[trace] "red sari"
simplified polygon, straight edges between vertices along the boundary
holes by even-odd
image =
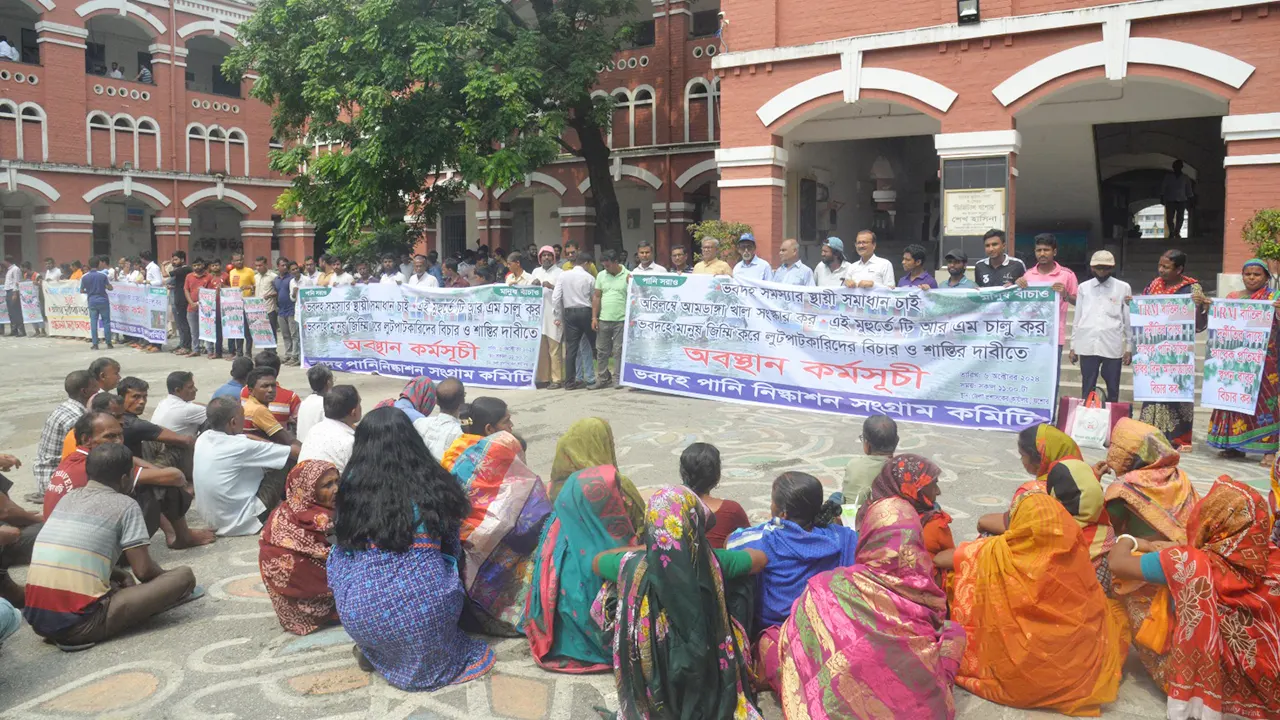
[[[1280,416],[1277,405],[1280,398],[1280,380],[1278,338],[1280,334],[1280,313],[1273,320],[1271,332],[1266,351],[1255,410],[1251,414],[1222,410],[1213,410],[1207,441],[1210,446],[1225,449],[1233,449],[1248,453],[1276,453],[1280,426]],[[1264,285],[1257,291],[1250,294],[1245,291],[1233,292],[1228,295],[1229,299],[1273,300],[1280,296],[1277,292]]]
[[[295,466],[286,480],[286,500],[272,512],[263,529],[260,541],[260,571],[267,591],[282,627],[293,634],[306,635],[338,620],[333,594],[328,585],[326,565],[330,547],[326,536],[333,530],[333,510],[315,503],[317,483],[329,472],[338,472],[333,464],[322,461],[305,461]]]
[[[1195,403],[1147,401],[1143,403],[1140,417],[1141,421],[1153,425],[1165,433],[1167,439],[1177,448],[1191,445],[1193,440],[1194,413]],[[1149,284],[1143,293],[1149,295],[1183,295],[1192,294],[1200,287],[1198,281],[1188,276],[1182,276],[1176,283],[1166,283],[1163,278],[1158,277]],[[1196,326],[1197,332],[1204,329],[1204,324],[1207,320],[1207,314],[1198,308],[1196,314]]]
[[[1168,663],[1168,717],[1174,719],[1234,716],[1259,719],[1280,717],[1280,549],[1269,542],[1272,521],[1266,503],[1256,491],[1223,475],[1193,510],[1187,527],[1187,545],[1160,551],[1160,562],[1174,602],[1175,613]]]

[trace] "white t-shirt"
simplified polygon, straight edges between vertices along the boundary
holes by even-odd
[[[437,279],[428,272],[424,271],[421,275],[413,274],[408,275],[407,285],[427,288],[439,287],[439,283]]]
[[[866,280],[874,282],[877,287],[889,289],[893,288],[895,284],[895,277],[892,264],[889,260],[880,257],[873,254],[865,263],[860,257],[852,262],[846,262],[847,270],[846,278],[856,283]]]
[[[355,279],[353,275],[347,271],[343,273],[333,275],[329,284],[330,287],[346,286],[355,285]]]
[[[159,287],[164,285],[164,279],[160,266],[153,261],[148,264],[145,269],[145,281],[149,286]]]
[[[320,460],[329,462],[335,465],[341,474],[351,457],[354,443],[355,429],[340,421],[326,418],[311,428],[302,446],[297,461],[312,460]]]
[[[413,424],[434,458],[439,461],[447,450],[462,434],[460,423],[458,419],[445,413],[439,413],[435,415],[418,419]]]
[[[113,79],[124,79],[123,73],[120,69],[116,68],[109,71],[108,76]]]
[[[62,279],[62,273],[61,268],[55,267],[45,271],[44,276],[45,281],[58,281]]]
[[[404,276],[398,272],[388,274],[381,274],[381,275],[378,281],[379,284],[399,285],[405,282]]]
[[[180,434],[194,436],[200,427],[206,420],[207,410],[205,406],[185,401],[175,395],[169,394],[156,406],[150,422]]]
[[[196,509],[220,536],[255,535],[263,526],[257,518],[267,507],[256,497],[266,470],[283,469],[289,460],[291,448],[277,443],[258,441],[242,434],[230,435],[220,431],[206,431],[196,440],[193,462],[193,475]]]
[[[843,286],[845,279],[849,276],[850,268],[850,263],[845,261],[834,273],[825,262],[819,262],[815,268],[814,273],[815,285],[819,287],[836,287]]]
[[[297,439],[301,442],[305,442],[311,430],[325,418],[323,410],[323,396],[314,392],[300,403],[297,421]]]
[[[631,274],[664,274],[668,272],[664,267],[652,261],[647,268],[642,264],[637,264],[635,268],[631,270]]]

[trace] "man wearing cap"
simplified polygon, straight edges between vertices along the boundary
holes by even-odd
[[[772,273],[772,282],[798,286],[814,286],[815,282],[813,271],[801,262],[799,256],[799,249],[797,240],[790,238],[783,241],[779,249],[780,266]]]
[[[974,289],[978,287],[967,275],[967,255],[961,249],[954,249],[947,252],[945,258],[949,277],[938,287],[943,288],[955,288]]]
[[[637,275],[652,274],[663,274],[667,272],[665,268],[654,261],[654,250],[652,245],[647,242],[642,242],[638,247],[636,251],[637,262],[635,267],[630,272]]]
[[[553,301],[554,290],[563,272],[556,262],[556,256],[553,246],[545,245],[538,249],[539,266],[529,274],[534,284],[543,287],[543,322],[537,382],[546,386],[550,389],[559,389],[563,382],[563,349],[561,345],[562,329],[556,322]]]
[[[737,244],[738,253],[742,257],[733,269],[733,276],[740,279],[750,279],[762,281],[770,280],[772,276],[772,269],[768,263],[758,257],[756,253],[756,242],[752,233],[743,233],[739,238]]]
[[[850,265],[845,261],[843,241],[837,237],[828,237],[821,250],[821,262],[814,271],[815,284],[820,287],[838,287],[843,285],[848,274]]]
[[[704,237],[701,242],[701,259],[693,268],[692,274],[733,275],[733,268],[718,257],[719,243],[714,237]]]
[[[1005,233],[1001,230],[993,229],[984,234],[983,243],[987,258],[975,263],[975,274],[976,282],[979,287],[1006,287],[1011,285],[1026,272],[1025,266],[1021,259],[1010,256],[1006,253]]]
[[[892,263],[888,260],[875,255],[876,237],[872,230],[863,230],[858,233],[855,239],[855,249],[860,259],[851,262],[845,280],[845,286],[867,289],[878,287],[887,289],[895,287],[895,279]]]
[[[1082,398],[1095,388],[1100,373],[1107,387],[1107,402],[1118,402],[1122,364],[1130,365],[1132,340],[1127,299],[1133,294],[1129,284],[1114,278],[1115,260],[1113,254],[1105,250],[1094,253],[1090,262],[1093,278],[1079,285],[1077,294],[1075,320],[1069,340],[1069,359],[1073,364],[1079,359],[1082,378]]]

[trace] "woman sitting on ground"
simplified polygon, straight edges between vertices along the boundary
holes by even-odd
[[[777,690],[778,668],[777,640],[779,628],[791,613],[792,605],[804,590],[809,579],[818,573],[854,564],[856,558],[857,534],[853,529],[832,523],[840,512],[840,506],[834,502],[823,503],[823,486],[814,476],[799,472],[786,472],[775,479],[772,488],[771,520],[757,526],[737,531],[728,540],[727,547],[732,550],[760,550],[768,559],[768,565],[757,581],[752,637],[757,637],[761,679]]]
[[[584,469],[605,466],[619,468],[613,434],[609,422],[601,418],[582,418],[573,423],[558,441],[552,465],[549,494],[553,502],[569,477]],[[620,477],[622,490],[628,497],[632,511],[631,519],[636,529],[642,527],[645,502],[630,480]]]
[[[437,403],[437,397],[434,383],[429,377],[420,376],[407,383],[398,397],[382,401],[374,408],[393,407],[403,410],[412,422],[430,415]]]
[[[1123,612],[1108,600],[1099,584],[1077,521],[1068,513],[1060,501],[1034,489],[1018,496],[1009,512],[1009,526],[1003,533],[958,545],[953,555],[945,552],[934,557],[934,565],[955,570],[952,619],[963,626],[968,640],[956,683],[973,694],[996,703],[1021,708],[1045,708],[1071,715],[1098,715],[1100,706],[1116,699],[1129,638]]]
[[[1275,688],[1280,672],[1280,550],[1269,541],[1273,521],[1264,500],[1256,491],[1223,475],[1193,509],[1187,527],[1187,541],[1160,549],[1148,541],[1123,536],[1112,551],[1110,564],[1115,577],[1168,586],[1171,603],[1160,611],[1167,617],[1159,633],[1152,633],[1167,650],[1165,685],[1168,695],[1167,716],[1174,720],[1193,718],[1280,718],[1280,695]]]
[[[451,470],[471,501],[471,512],[462,522],[460,536],[466,559],[463,578],[469,601],[469,615],[486,634],[510,637],[523,636],[523,617],[532,578],[533,556],[551,508],[543,482],[524,462],[524,453],[520,440],[510,432],[500,431],[481,440],[464,452]]]
[[[602,578],[617,583],[616,613],[604,618],[605,608],[596,608],[597,619],[615,625],[613,664],[619,704],[618,718],[676,717],[721,720],[759,718],[749,678],[750,652],[743,632],[730,617],[725,600],[724,580],[759,572],[768,562],[760,551],[714,551],[704,533],[712,514],[689,488],[669,486],[659,489],[648,502],[642,545],[601,553],[594,558],[594,568]]]
[[[284,502],[272,511],[262,531],[259,554],[260,570],[266,589],[282,627],[290,633],[305,635],[338,621],[332,592],[328,585],[326,565],[330,549],[328,536],[333,530],[334,505],[340,475],[334,464],[324,461],[304,461],[294,467],[287,478]]]
[[[911,718],[954,718],[955,712],[952,685],[966,646],[964,629],[947,619],[947,597],[933,581],[933,564],[925,546],[918,508],[901,497],[871,501],[861,519],[856,564],[812,577],[780,631],[781,685],[778,700],[789,720],[833,720],[856,717]]]
[[[1112,430],[1107,458],[1094,469],[1101,474],[1113,470],[1118,477],[1105,490],[1106,507],[1115,531],[1152,543],[1187,543],[1186,527],[1198,497],[1186,473],[1178,467],[1180,456],[1158,428],[1129,418],[1122,418]],[[1113,589],[1125,607],[1134,636],[1134,649],[1156,683],[1167,692],[1167,648],[1152,636],[1165,614],[1158,611],[1153,617],[1152,606],[1159,608],[1169,602],[1169,588],[1135,579],[1123,579],[1113,575]],[[1152,623],[1146,633],[1142,631],[1148,621]]]
[[[913,454],[904,454],[893,457],[886,461],[880,473],[872,483],[868,503],[892,497],[897,497],[907,501],[919,516],[922,532],[921,538],[925,549],[931,557],[945,551],[954,550],[955,544],[950,528],[951,518],[936,502],[941,493],[939,481],[941,470],[937,464],[921,456]],[[940,588],[948,589],[950,573],[937,569],[934,578]],[[860,533],[867,510],[864,504],[858,519]]]
[[[472,403],[463,405],[459,412],[459,421],[463,434],[451,444],[440,462],[446,470],[451,470],[461,455],[485,437],[500,431],[514,432],[514,428],[507,404],[498,398],[485,396],[476,398]]]
[[[730,534],[739,529],[749,527],[750,523],[742,506],[736,501],[714,497],[710,494],[719,484],[721,477],[720,453],[714,445],[698,442],[686,447],[680,458],[680,473],[683,484],[697,494],[712,513],[714,521],[706,537],[714,549],[723,549]]]
[[[613,667],[612,635],[602,634],[590,617],[592,604],[602,584],[593,571],[592,561],[599,552],[635,544],[638,525],[636,521],[644,518],[644,504],[634,486],[611,463],[577,470],[563,482],[536,553],[525,627],[534,661],[546,670],[571,673],[601,672]]]
[[[428,690],[476,679],[493,667],[496,657],[485,642],[468,637],[458,626],[466,595],[457,570],[461,551],[458,529],[471,508],[461,487],[431,456],[405,413],[395,408],[378,408],[369,413],[357,427],[353,455],[345,470],[336,502],[336,543],[328,558],[328,579],[343,626],[356,643],[357,660],[365,671],[376,671],[401,690]]]

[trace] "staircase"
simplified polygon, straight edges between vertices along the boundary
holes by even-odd
[[[1118,255],[1119,271],[1117,277],[1129,283],[1136,294],[1140,293],[1147,283],[1156,277],[1159,259],[1168,249],[1178,249],[1188,254],[1188,259],[1184,274],[1199,280],[1206,294],[1216,295],[1217,275],[1223,271],[1221,241],[1210,238],[1188,238],[1172,241],[1161,239],[1126,239]],[[1238,267],[1230,272],[1239,272]]]

